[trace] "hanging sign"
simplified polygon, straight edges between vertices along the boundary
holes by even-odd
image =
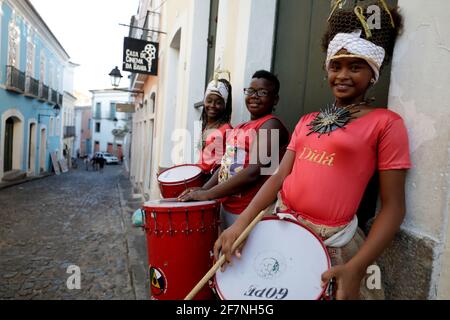
[[[126,103],[117,103],[116,106],[116,111],[119,112],[130,113],[134,113],[135,111],[135,106],[134,104]]]
[[[138,73],[152,75],[157,76],[158,59],[159,44],[154,42],[150,42],[133,38],[125,37],[124,40],[123,61],[123,65],[122,70],[134,73]]]

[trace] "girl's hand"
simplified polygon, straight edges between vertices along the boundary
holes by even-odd
[[[237,223],[235,223],[224,231],[221,234],[218,239],[215,243],[214,248],[214,256],[216,261],[219,260],[219,253],[221,252],[225,257],[225,263],[221,266],[221,270],[224,271],[228,263],[231,264],[233,254],[239,259],[241,256],[241,252],[244,245],[245,241],[232,253],[232,247],[237,238],[241,235],[245,228],[241,228]]]
[[[333,267],[328,271],[322,274],[321,281],[322,279],[322,288],[326,287],[331,279],[335,277],[336,283],[336,300],[360,300],[360,287],[361,281],[364,275],[360,270],[352,268],[350,265],[346,264]]]
[[[193,191],[203,190],[202,189],[201,187],[195,187],[193,188],[189,188],[185,190],[178,196],[178,200],[181,201],[180,199],[187,194]]]
[[[200,188],[201,189],[189,191],[188,193],[187,193],[178,197],[178,201],[182,202],[195,201],[207,201],[215,198],[213,198],[208,190],[203,190]]]

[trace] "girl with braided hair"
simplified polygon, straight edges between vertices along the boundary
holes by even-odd
[[[392,53],[395,39],[401,25],[401,18],[396,9],[388,9],[383,0],[378,2],[382,6],[381,26],[380,30],[371,30],[368,26],[364,8],[357,6],[350,11],[340,9],[339,4],[335,6],[329,20],[329,27],[324,39],[327,56],[325,65],[328,76],[328,82],[335,99],[334,103],[321,111],[303,116],[296,127],[289,146],[277,172],[269,178],[249,205],[232,226],[223,232],[215,244],[214,253],[218,259],[220,249],[230,263],[233,255],[241,256],[241,247],[233,253],[231,248],[235,240],[259,213],[278,197],[276,213],[288,214],[315,232],[324,242],[330,255],[332,268],[322,275],[322,287],[326,286],[335,279],[335,299],[384,298],[383,290],[369,290],[364,280],[368,269],[392,241],[404,218],[405,212],[405,179],[407,170],[411,167],[406,129],[400,115],[383,108],[373,108],[365,99],[367,90],[378,81],[381,67]],[[375,170],[379,170],[381,208],[366,240],[358,225],[356,212],[367,185]]]

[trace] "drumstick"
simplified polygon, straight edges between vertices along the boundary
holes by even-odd
[[[183,300],[192,300],[197,294],[206,284],[214,275],[217,271],[223,264],[225,261],[225,255],[221,255],[221,257],[191,291]],[[232,252],[234,252],[242,243],[248,236],[257,223],[263,218],[267,211],[263,210],[254,219],[247,227],[234,243],[232,247]]]

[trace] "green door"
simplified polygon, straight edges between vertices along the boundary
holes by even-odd
[[[322,50],[321,45],[322,37],[326,29],[332,1],[328,0],[304,0],[300,1],[286,0],[278,0],[278,6],[273,64],[272,69],[274,73],[278,75],[281,83],[280,102],[275,113],[282,118],[288,127],[292,131],[302,115],[319,110],[328,104],[333,103],[333,98],[327,82],[324,67],[326,55]],[[390,74],[390,66],[384,68],[379,82],[367,97],[376,97],[375,106],[387,106]],[[388,5],[396,5],[397,0],[387,1]]]
[[[13,139],[14,125],[14,121],[11,117],[6,120],[5,127],[5,134],[4,165],[4,172],[6,172],[12,170],[13,148]]]
[[[216,41],[217,28],[218,18],[219,0],[210,0],[210,12],[209,25],[208,40],[207,38],[208,43],[207,60],[206,80],[205,89],[209,82],[213,79],[214,72]]]

